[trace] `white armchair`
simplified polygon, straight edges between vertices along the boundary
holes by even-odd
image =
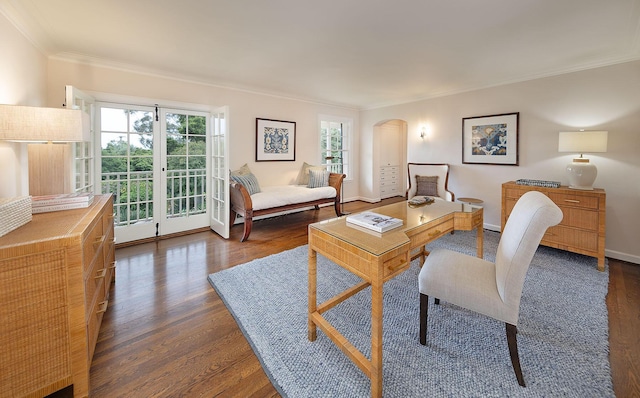
[[[410,199],[417,195],[429,196],[436,198],[440,198],[447,201],[455,201],[455,195],[448,188],[449,164],[415,163],[408,163],[408,188],[406,192],[406,198]],[[425,186],[418,186],[423,184],[419,184],[417,180],[417,176],[426,177],[438,177],[434,183],[435,178],[423,178],[422,180],[428,180]],[[424,195],[419,191],[419,187],[424,192],[428,193],[437,193],[437,195]],[[435,188],[435,192],[431,188]]]
[[[427,258],[419,274],[420,312],[420,343],[426,346],[428,306],[428,297],[433,296],[437,305],[440,299],[505,323],[507,340],[512,364],[518,383],[524,388],[525,384],[519,360],[516,336],[521,296],[527,271],[541,239],[548,227],[558,224],[563,219],[563,214],[559,207],[545,195],[536,191],[530,191],[523,195],[516,204],[504,228],[497,250],[495,263],[457,252],[444,249],[433,250]]]

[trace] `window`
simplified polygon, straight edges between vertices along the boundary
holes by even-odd
[[[348,179],[350,179],[350,146],[352,123],[352,119],[320,115],[320,154],[321,164],[326,165],[327,169],[332,172],[346,174]]]

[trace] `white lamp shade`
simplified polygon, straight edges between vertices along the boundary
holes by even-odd
[[[87,119],[81,110],[77,110],[54,108],[34,107],[11,105],[0,105],[0,140],[16,141],[55,142],[66,142],[89,141],[89,128],[83,128],[83,119]]]
[[[579,132],[559,132],[558,151],[561,152],[586,153],[607,152],[607,145],[608,131],[581,131]]]

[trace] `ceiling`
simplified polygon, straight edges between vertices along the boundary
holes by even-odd
[[[51,57],[162,75],[214,85],[362,109],[413,101],[640,59],[640,0],[337,0],[180,0],[0,0],[0,10],[38,47]]]

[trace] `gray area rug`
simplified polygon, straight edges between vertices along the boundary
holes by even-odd
[[[430,299],[428,345],[423,347],[418,341],[419,298],[417,285],[418,265],[416,260],[410,269],[384,285],[383,386],[384,397],[614,397],[608,355],[608,317],[605,301],[608,285],[608,266],[604,272],[596,271],[596,259],[544,247],[539,247],[526,278],[521,304],[518,339],[521,363],[527,388],[518,386],[509,358],[504,324],[443,302],[436,307]],[[276,389],[285,397],[368,397],[370,392],[369,379],[319,330],[316,342],[308,342],[307,335],[307,245],[209,275],[209,281],[229,308],[259,358]],[[369,287],[326,313],[326,318],[368,357],[370,352],[370,291]],[[322,256],[318,256],[318,300],[322,302],[361,280]],[[429,248],[443,247],[475,255],[475,232],[457,232],[432,243]],[[485,258],[493,262],[499,238],[499,233],[485,231]]]

